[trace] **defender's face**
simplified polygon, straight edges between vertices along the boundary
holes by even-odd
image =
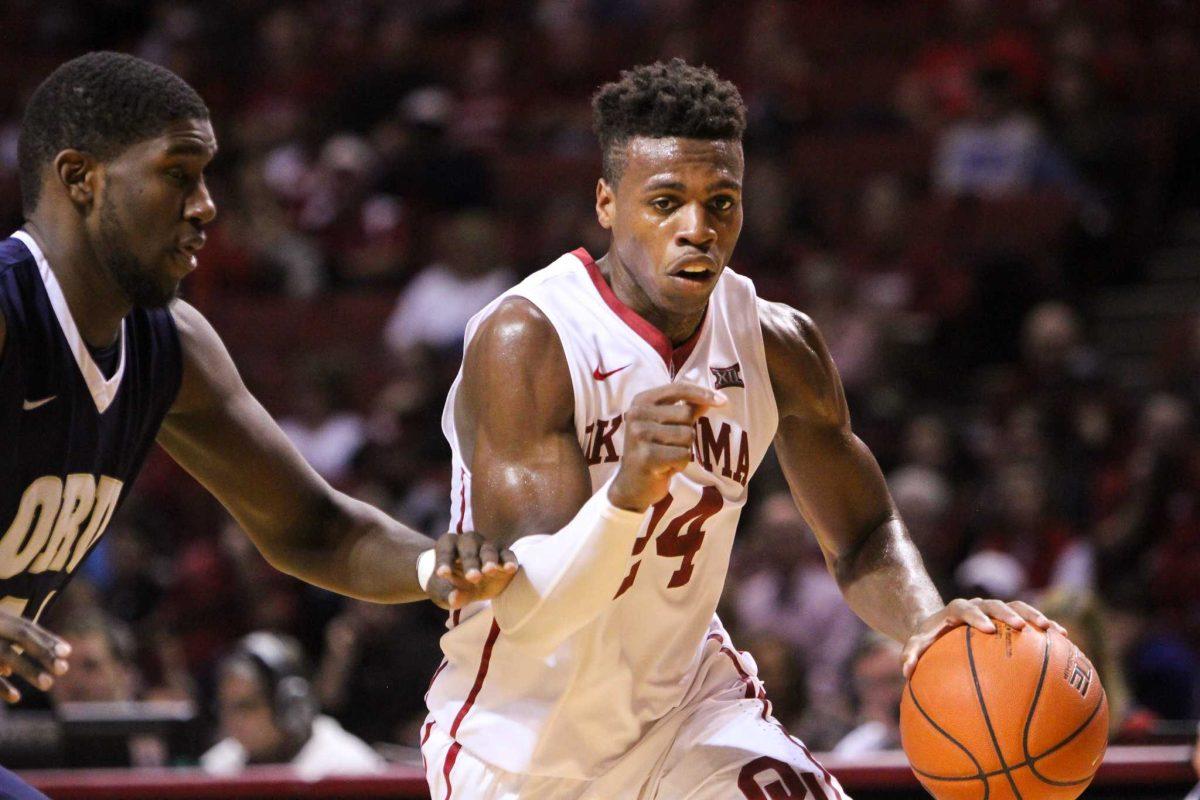
[[[730,259],[741,230],[743,218],[741,193],[744,167],[742,145],[736,141],[635,137],[626,146],[625,167],[615,188],[600,180],[597,192],[597,212],[601,225],[613,232],[613,249],[654,306],[669,313],[692,314],[702,310]]]
[[[204,170],[216,153],[217,143],[209,120],[185,120],[171,124],[162,135],[135,144],[104,164],[104,176],[88,226],[101,262],[133,305],[154,307],[165,305],[175,296],[181,279],[197,266],[196,254],[205,242],[204,227],[214,219],[217,210],[205,183]]]

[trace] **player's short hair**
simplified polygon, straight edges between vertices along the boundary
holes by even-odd
[[[692,66],[678,57],[670,61],[638,66],[621,72],[620,80],[604,84],[592,98],[595,133],[599,139],[603,155],[603,175],[606,181],[615,184],[623,167],[623,147],[633,136],[676,137],[718,140],[741,140],[746,126],[746,107],[738,90],[731,82],[721,79],[709,66]]]
[[[19,135],[18,154],[19,178],[24,211],[27,216],[36,209],[40,193],[42,171],[60,151],[71,148],[87,152],[102,160],[111,159],[133,144],[160,134],[171,123],[186,119],[206,119],[210,116],[206,104],[189,84],[170,70],[130,55],[97,50],[60,65],[38,86],[27,104]]]

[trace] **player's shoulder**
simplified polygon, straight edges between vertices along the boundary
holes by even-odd
[[[21,281],[14,283],[8,280],[8,273],[23,267],[36,270],[36,257],[28,245],[15,235],[0,241],[0,293],[11,294],[6,302],[18,304],[24,302],[21,296],[23,292],[17,287]],[[0,303],[0,357],[2,357],[8,336],[8,322],[4,303]]]
[[[535,303],[517,294],[503,299],[481,325],[468,347],[463,366],[463,391],[468,403],[477,408],[487,408],[510,415],[516,410],[538,418],[541,424],[558,427],[568,424],[574,408],[574,391],[564,349],[553,324]]]
[[[210,404],[215,400],[239,394],[242,385],[236,369],[219,335],[202,313],[186,301],[175,299],[168,308],[178,333],[182,359],[182,381],[173,412],[185,412]]]
[[[807,314],[787,304],[766,300],[760,297],[756,299],[759,319],[769,360],[773,353],[790,357],[800,356],[806,359],[817,357],[825,347],[816,324]]]
[[[767,364],[781,414],[814,413],[834,421],[841,419],[844,406],[844,395],[837,372],[820,331],[810,316],[786,304],[757,298],[757,302]]]
[[[543,352],[546,348],[561,347],[554,325],[537,303],[523,296],[515,294],[501,299],[492,311],[481,323],[468,349],[492,359],[526,361],[533,355]]]

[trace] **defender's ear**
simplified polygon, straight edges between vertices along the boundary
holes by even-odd
[[[54,174],[60,184],[66,188],[68,196],[74,204],[82,209],[90,207],[98,191],[98,185],[101,179],[99,162],[88,153],[73,149],[67,149],[60,152],[55,158],[53,164]]]

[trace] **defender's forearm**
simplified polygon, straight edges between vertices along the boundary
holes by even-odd
[[[944,604],[924,567],[920,554],[899,519],[892,517],[877,527],[854,549],[831,563],[830,567],[850,608],[871,627],[901,643],[905,643],[921,621],[938,611]]]
[[[347,596],[380,603],[397,603],[428,599],[428,594],[419,586],[416,570],[417,556],[434,545],[432,540],[394,520],[374,507],[335,491],[321,501],[310,517],[310,525],[289,535],[273,537],[273,546],[263,547],[263,553],[275,567],[302,580]]]

